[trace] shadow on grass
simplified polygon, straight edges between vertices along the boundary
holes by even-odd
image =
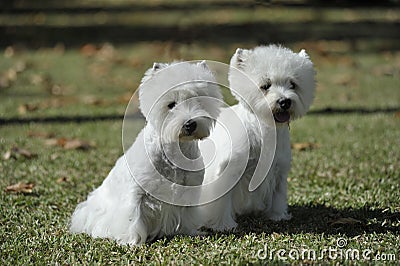
[[[340,234],[349,237],[353,237],[368,233],[384,234],[389,232],[396,235],[400,235],[400,228],[391,224],[400,222],[400,212],[392,212],[382,209],[373,209],[366,207],[355,209],[339,209],[322,205],[306,206],[293,205],[295,206],[289,206],[289,211],[292,215],[291,221],[283,221],[275,222],[262,217],[253,215],[241,216],[237,219],[238,224],[237,231],[214,232],[206,228],[202,229],[206,236],[234,235],[240,237],[250,233],[262,234],[260,233],[272,234],[274,233],[291,235],[309,233],[310,234],[336,235]],[[165,236],[163,240],[165,244],[169,243],[175,236]],[[151,243],[158,241],[160,239],[154,239]]]
[[[313,22],[283,23],[261,22],[252,22],[237,24],[226,24],[222,25],[214,24],[207,25],[199,24],[187,27],[179,25],[126,25],[122,24],[90,25],[75,26],[75,27],[47,25],[16,25],[10,26],[0,25],[0,35],[4,37],[0,39],[0,46],[7,46],[16,43],[20,43],[30,47],[52,46],[60,42],[69,47],[78,47],[86,43],[96,43],[111,42],[115,44],[123,44],[144,41],[163,41],[190,42],[200,41],[220,44],[242,42],[245,35],[248,41],[254,41],[258,43],[283,43],[310,40],[336,40],[355,41],[365,39],[385,40],[390,42],[390,47],[385,47],[384,50],[393,49],[399,49],[398,40],[400,36],[399,30],[400,22],[388,22],[366,21],[349,23],[345,22],[331,22],[311,21]]]
[[[338,234],[343,234],[349,237],[360,235],[366,233],[386,233],[390,232],[397,235],[400,234],[400,228],[392,225],[400,220],[400,213],[381,209],[372,209],[365,207],[358,209],[339,209],[331,207],[327,207],[322,205],[310,206],[299,206],[295,205],[288,208],[292,215],[292,219],[289,221],[274,222],[263,218],[252,216],[243,216],[238,218],[239,226],[237,235],[240,236],[246,233],[254,232],[255,233],[260,233],[264,232],[268,234],[275,233],[293,234],[306,233],[312,233],[329,235]]]

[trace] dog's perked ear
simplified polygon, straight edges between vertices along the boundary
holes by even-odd
[[[299,56],[305,58],[306,59],[310,59],[309,55],[306,53],[305,49],[302,49],[298,54]]]
[[[158,71],[159,70],[168,66],[169,65],[165,63],[161,63],[155,62],[154,61],[152,69],[153,73]]]
[[[143,83],[152,77],[155,73],[164,68],[168,66],[168,64],[164,63],[162,63],[154,62],[152,68],[149,68],[145,73],[141,81],[141,83]]]
[[[232,62],[230,62],[235,64],[233,65],[240,69],[242,69],[245,64],[246,61],[251,52],[250,50],[239,48],[237,48],[237,49],[233,57],[232,58]]]
[[[210,70],[206,62],[206,60],[202,60],[201,62],[197,63],[197,64],[207,70]]]

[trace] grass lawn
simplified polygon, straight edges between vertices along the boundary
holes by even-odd
[[[208,59],[227,63],[237,47],[250,48],[257,44],[252,41],[221,44],[196,42],[189,44],[158,41],[121,45],[86,45],[81,48],[65,48],[61,46],[32,50],[15,47],[4,49],[0,56],[0,256],[2,265],[56,264],[238,264],[275,262],[308,263],[316,262],[306,255],[313,251],[327,263],[351,263],[351,254],[358,251],[360,260],[400,263],[400,91],[399,86],[400,50],[388,48],[385,43],[374,43],[364,40],[353,44],[343,41],[290,42],[288,46],[296,50],[306,48],[315,64],[318,83],[315,102],[309,115],[291,124],[292,145],[304,144],[305,149],[295,148],[289,180],[289,209],[293,216],[292,220],[284,222],[273,222],[255,217],[239,217],[239,231],[193,237],[181,236],[160,239],[138,247],[119,246],[113,241],[105,239],[93,239],[85,235],[73,235],[68,232],[68,225],[71,214],[78,203],[84,200],[90,191],[100,185],[122,152],[121,136],[122,116],[129,98],[137,87],[143,72],[155,61],[170,61],[174,59]],[[16,188],[18,192],[9,191],[9,186],[21,182],[28,184],[25,188]],[[136,134],[144,124],[138,118]],[[37,118],[48,118],[38,123],[32,121]],[[344,114],[336,111],[344,108],[349,111]],[[233,102],[226,91],[227,102]],[[332,112],[319,112],[329,107]],[[329,255],[329,248],[338,251]],[[103,120],[104,115],[112,119]]]

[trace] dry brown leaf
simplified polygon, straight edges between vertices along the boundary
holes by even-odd
[[[333,77],[333,82],[338,85],[347,86],[353,83],[353,77],[349,74],[339,74],[334,76]]]
[[[18,107],[18,110],[20,114],[25,114],[28,112],[34,112],[34,111],[46,109],[51,108],[59,108],[70,104],[77,103],[78,101],[76,97],[61,97],[59,98],[51,98],[47,100],[42,101],[38,103],[29,103],[23,104]]]
[[[33,189],[35,185],[33,183],[29,183],[19,182],[17,183],[6,187],[5,192],[20,193],[29,194],[33,192]]]
[[[106,61],[118,60],[117,52],[116,51],[113,45],[109,43],[106,43],[102,45],[102,46],[98,51],[96,55],[99,60]]]
[[[302,151],[311,150],[317,148],[321,147],[320,146],[319,144],[315,143],[307,142],[303,142],[305,143],[293,143],[292,146],[293,149],[298,151]]]
[[[50,157],[51,160],[56,160],[59,156],[59,154],[52,154]]]
[[[49,92],[53,95],[58,95],[56,96],[63,95],[67,95],[70,90],[70,88],[66,86],[59,84],[54,84],[50,87]]]
[[[33,74],[30,78],[31,85],[32,84],[37,86],[41,85],[47,88],[51,87],[52,81],[52,80],[51,76],[43,74]]]
[[[5,160],[9,160],[10,159],[12,154],[11,151],[12,150],[8,150],[3,156],[4,161]]]
[[[38,156],[37,155],[36,153],[33,153],[26,149],[20,148],[16,146],[14,146],[3,155],[3,159],[7,160],[11,158],[17,159],[17,158],[21,156],[30,159]]]
[[[5,78],[12,82],[14,82],[17,78],[17,74],[18,74],[16,70],[12,68],[8,70],[4,73]]]
[[[98,97],[92,95],[82,96],[82,102],[85,104],[99,106],[103,106],[109,104],[106,100],[98,98]]]
[[[83,55],[87,57],[91,57],[95,55],[96,54],[98,50],[96,46],[92,44],[85,44],[85,45],[81,47],[80,52]]]
[[[338,225],[355,224],[359,224],[363,223],[359,220],[349,217],[342,217],[344,218],[339,218],[335,220],[330,222],[331,225]]]
[[[19,62],[15,62],[17,63],[15,64],[13,69],[17,72],[15,73],[20,73],[26,70],[27,68],[27,63],[24,61],[17,61]]]
[[[64,148],[65,149],[72,149],[87,150],[96,146],[92,143],[87,141],[77,139],[57,138],[50,138],[52,139],[47,139],[45,140],[45,144],[49,146],[60,146]]]
[[[400,112],[397,112],[393,115],[397,118],[400,118]]]
[[[39,105],[35,104],[23,104],[19,106],[18,109],[19,114],[21,114],[22,115],[27,113],[28,112],[33,112],[38,110],[39,109]]]
[[[44,141],[45,145],[50,146],[54,146],[58,145],[61,146],[63,145],[59,144],[59,139],[55,138],[51,138],[47,139]]]
[[[73,139],[71,140],[66,141],[63,147],[65,149],[81,149],[86,150],[93,146],[88,142],[77,139]]]
[[[69,178],[65,176],[61,176],[63,177],[58,178],[56,182],[60,184],[60,183],[64,183],[69,182]]]
[[[10,58],[14,56],[15,52],[15,51],[14,47],[10,46],[8,46],[4,51],[4,55],[6,58]]]

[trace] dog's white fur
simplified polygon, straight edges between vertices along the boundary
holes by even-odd
[[[174,195],[174,185],[166,188],[161,186],[166,179],[180,185],[194,186],[203,183],[204,170],[193,171],[181,169],[169,160],[169,156],[182,153],[189,159],[196,159],[201,155],[198,146],[198,140],[208,136],[220,111],[220,104],[216,101],[212,101],[201,98],[204,96],[219,100],[222,98],[219,88],[215,83],[215,78],[204,61],[196,64],[185,62],[169,64],[155,63],[153,67],[146,72],[139,88],[140,108],[147,121],[145,128],[140,132],[132,146],[120,157],[102,185],[90,193],[86,201],[79,204],[72,216],[70,228],[72,232],[79,233],[83,232],[95,237],[116,239],[119,243],[136,245],[162,236],[180,234],[192,234],[196,232],[198,222],[197,217],[193,216],[192,209],[163,202],[151,196],[159,193],[165,193],[169,195]],[[189,132],[184,126],[189,120],[194,120],[198,124],[194,132]]]
[[[288,49],[280,46],[271,45],[257,47],[252,50],[238,49],[231,59],[230,66],[229,81],[231,90],[239,102],[232,109],[226,108],[222,109],[218,122],[210,137],[216,146],[216,160],[205,172],[204,183],[209,183],[219,179],[222,174],[231,178],[239,180],[233,189],[217,200],[205,205],[201,206],[200,210],[205,226],[218,231],[234,229],[237,225],[236,218],[240,215],[257,213],[275,221],[291,219],[287,209],[287,178],[290,167],[291,155],[289,128],[289,121],[303,116],[308,110],[314,98],[315,82],[315,73],[312,62],[304,50],[295,53]],[[259,159],[261,164],[266,163],[266,155],[260,158],[261,145],[273,145],[276,131],[276,148],[271,167],[268,173],[263,172],[265,179],[257,189],[249,192],[249,185]],[[231,140],[225,136],[227,127],[222,125],[231,125],[234,115],[238,116],[242,122],[247,134],[234,132],[229,132]],[[278,103],[279,99],[291,99],[291,104],[288,110],[284,111]],[[204,145],[200,145],[202,154],[209,154],[208,148]],[[246,157],[248,152],[248,159],[247,166],[239,163]],[[209,194],[215,192],[212,187],[202,194]],[[241,171],[240,167],[245,167],[243,174],[238,176]],[[228,160],[236,162],[228,165]],[[221,189],[221,185],[213,187]],[[269,150],[275,147],[265,147]],[[251,79],[244,78],[244,74]],[[227,149],[231,145],[231,150]]]

